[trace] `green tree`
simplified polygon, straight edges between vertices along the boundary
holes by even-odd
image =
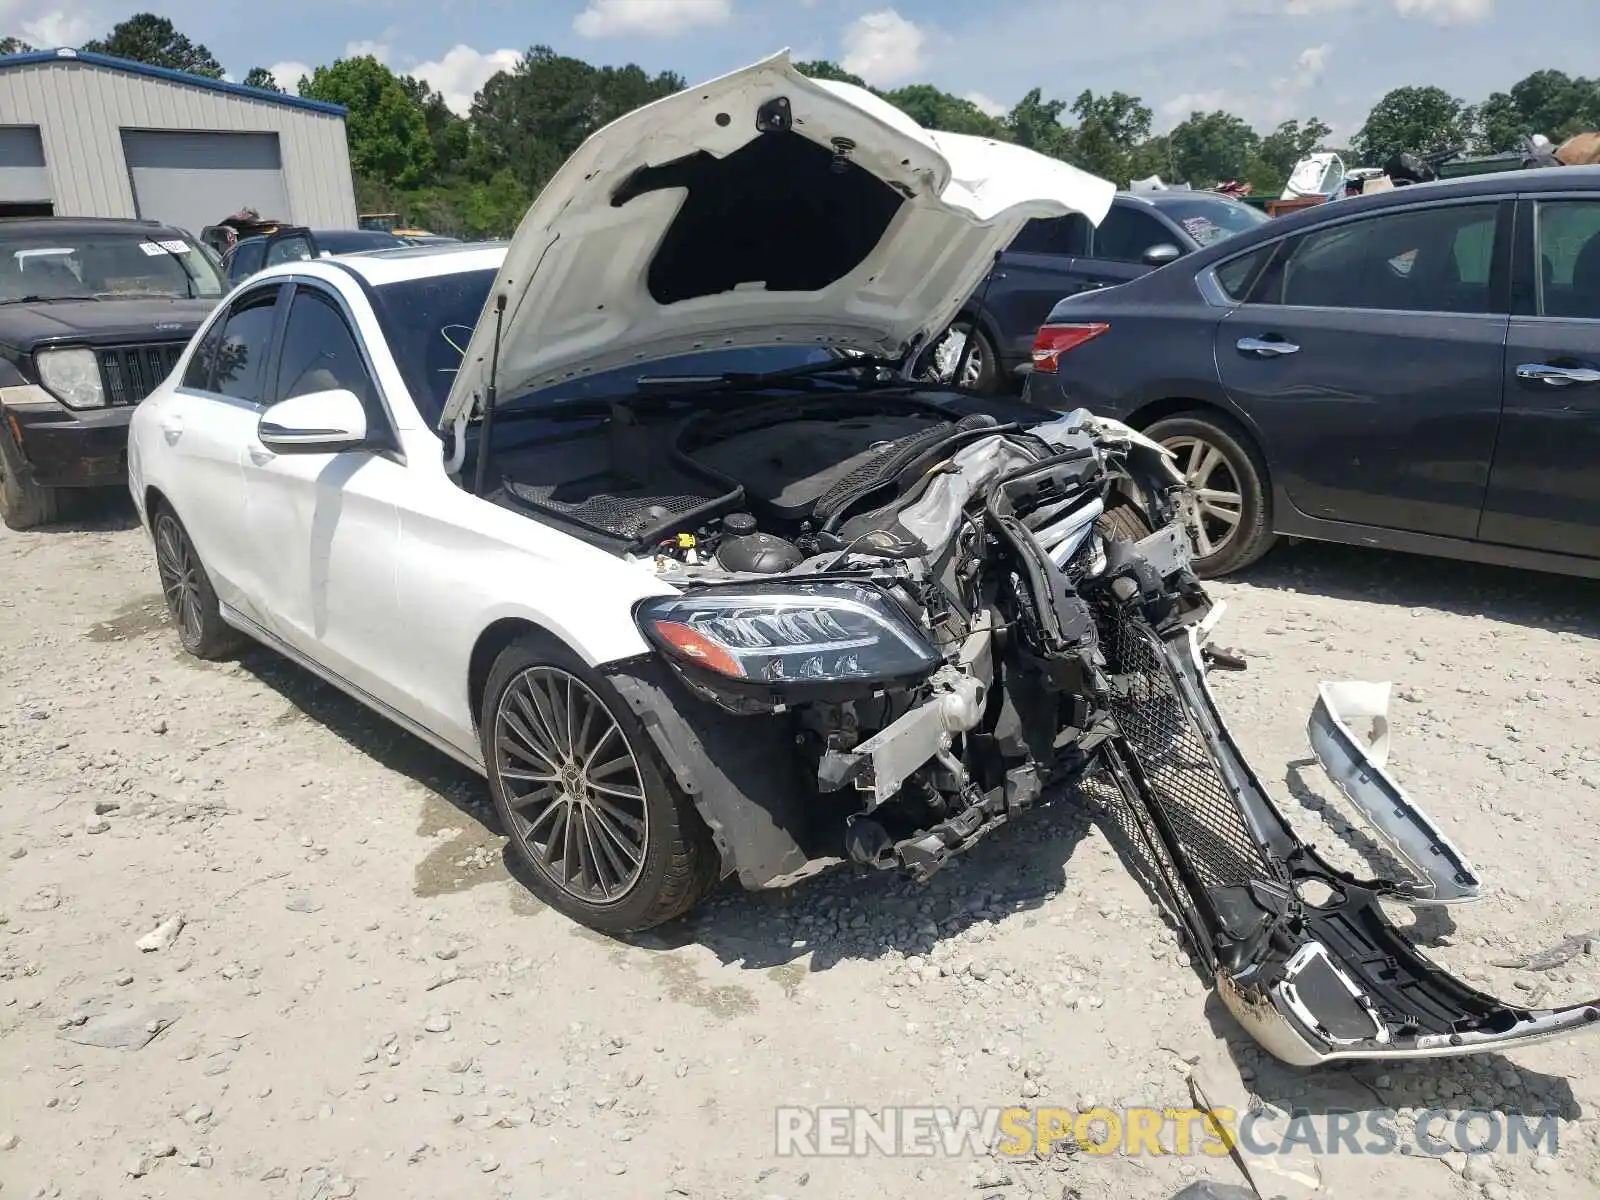
[[[191,41],[188,37],[178,32],[170,20],[151,13],[138,13],[113,27],[105,37],[84,43],[82,50],[217,79],[223,75],[223,68],[205,45]]]
[[[354,172],[402,188],[417,187],[430,179],[436,161],[425,116],[393,72],[371,56],[360,56],[317,67],[311,77],[300,80],[299,93],[304,97],[343,105],[348,109],[345,128]]]
[[[1400,151],[1425,152],[1453,145],[1463,145],[1472,143],[1476,116],[1473,109],[1441,88],[1434,86],[1409,86],[1395,89],[1386,94],[1370,112],[1364,125],[1352,141],[1352,149],[1363,164],[1380,166],[1392,155]]]
[[[1600,126],[1600,79],[1573,78],[1558,70],[1539,70],[1513,85],[1509,92],[1494,92],[1479,109],[1482,149],[1493,152],[1515,149],[1522,135],[1543,134],[1557,144],[1572,134]]]
[[[0,55],[8,55],[32,52],[35,48],[17,37],[0,37]]]
[[[1012,140],[1021,145],[1047,155],[1066,159],[1071,148],[1071,132],[1061,123],[1061,117],[1067,108],[1066,102],[1058,99],[1044,100],[1041,88],[1033,88],[1014,106],[1003,120]]]
[[[863,78],[846,71],[835,63],[827,60],[816,60],[793,64],[799,73],[812,78],[846,83],[865,88],[869,87]]]
[[[1171,154],[1178,178],[1198,187],[1211,187],[1224,180],[1246,178],[1250,163],[1258,151],[1260,139],[1245,121],[1234,115],[1220,110],[1207,113],[1195,112],[1170,132]]]
[[[286,90],[281,87],[270,70],[260,67],[252,67],[243,80],[245,86],[282,93]]]
[[[548,46],[534,46],[522,58],[513,71],[496,74],[480,91],[472,104],[471,121],[484,143],[479,159],[488,171],[508,169],[530,195],[536,192],[589,135],[628,111],[684,88],[683,78],[670,71],[651,76],[635,65],[597,68],[582,60],[558,54]]]
[[[1124,186],[1130,181],[1134,149],[1150,135],[1153,113],[1139,98],[1117,91],[1101,97],[1085,89],[1074,101],[1071,110],[1078,119],[1078,125],[1072,134],[1064,157],[1086,170]]]
[[[913,84],[886,93],[882,96],[925,128],[1005,140],[1009,137],[1008,129],[1001,121],[984,112],[969,100],[958,97],[927,84]]]

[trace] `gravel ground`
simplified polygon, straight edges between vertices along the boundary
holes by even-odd
[[[1076,803],[1035,813],[923,886],[841,871],[781,896],[722,891],[690,920],[624,944],[594,935],[541,908],[508,873],[482,786],[465,771],[264,650],[220,666],[184,658],[166,624],[146,541],[116,504],[76,528],[0,538],[0,1183],[4,1196],[327,1197],[1049,1197],[1167,1197],[1192,1179],[1243,1180],[1229,1159],[1056,1153],[1049,1159],[776,1156],[773,1109],[784,1104],[1188,1105],[1191,1062],[1278,1109],[1430,1109],[1552,1110],[1560,1116],[1558,1155],[1323,1156],[1319,1172],[1331,1196],[1582,1197],[1600,1187],[1600,1043],[1582,1039],[1478,1060],[1295,1073],[1262,1058],[1204,989],[1099,819]],[[1364,845],[1308,763],[1302,724],[1319,678],[1393,679],[1396,771],[1485,876],[1483,902],[1419,924],[1417,938],[1456,970],[1509,996],[1567,1001],[1600,994],[1600,960],[1580,937],[1575,955],[1546,971],[1500,965],[1593,930],[1600,778],[1600,585],[1306,544],[1277,552],[1246,581],[1216,588],[1231,603],[1217,640],[1247,652],[1250,671],[1213,677],[1225,710],[1258,770],[1320,844],[1357,861]]]

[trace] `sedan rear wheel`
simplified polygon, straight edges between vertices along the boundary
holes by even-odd
[[[1189,484],[1194,499],[1196,522],[1193,537],[1196,573],[1203,578],[1213,578],[1236,571],[1258,560],[1272,545],[1267,471],[1248,435],[1221,414],[1184,413],[1157,421],[1143,432],[1173,452],[1177,466]]]
[[[576,920],[610,934],[634,932],[660,924],[691,909],[718,880],[720,863],[710,835],[691,803],[672,788],[656,764],[648,736],[609,684],[564,649],[532,636],[514,643],[497,658],[486,688],[481,730],[491,792],[513,855],[526,870],[528,885],[542,900]]]
[[[958,386],[967,390],[987,393],[996,390],[999,373],[997,357],[988,337],[963,319],[954,323],[932,342],[915,377],[924,381]]]
[[[157,510],[152,527],[158,575],[169,611],[184,649],[198,658],[212,660],[228,656],[239,648],[243,637],[223,621],[215,591],[186,532],[174,513],[164,507]]]

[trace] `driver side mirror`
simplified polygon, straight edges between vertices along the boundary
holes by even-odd
[[[358,396],[345,388],[296,395],[272,405],[263,412],[258,422],[257,435],[262,445],[275,454],[332,454],[360,448],[368,444],[368,429],[365,408]]]
[[[1161,243],[1148,248],[1142,255],[1142,261],[1146,266],[1159,267],[1176,260],[1184,253],[1177,245],[1169,243]]]

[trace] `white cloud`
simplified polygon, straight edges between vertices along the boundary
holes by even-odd
[[[1395,11],[1402,17],[1433,20],[1438,25],[1471,24],[1484,21],[1492,15],[1493,0],[1394,0]]]
[[[572,27],[579,36],[594,38],[621,36],[674,37],[696,27],[721,25],[731,17],[732,0],[588,0],[587,7],[573,19]]]
[[[21,22],[21,36],[25,42],[42,49],[52,49],[60,47],[76,47],[82,42],[91,39],[96,31],[96,22],[88,14],[51,11]]]
[[[925,36],[917,26],[892,8],[861,16],[846,28],[843,35],[844,54],[840,64],[844,70],[858,76],[875,85],[892,86],[920,72],[925,64],[924,50]]]
[[[1320,79],[1326,68],[1327,62],[1333,51],[1333,45],[1324,43],[1304,50],[1297,59],[1297,72],[1292,82],[1299,87],[1310,86]]]
[[[370,57],[381,63],[388,63],[390,48],[388,44],[371,40],[360,40],[347,43],[344,50],[344,58]]]
[[[1363,0],[1284,0],[1281,10],[1285,15],[1299,17],[1315,16],[1346,11],[1359,7]]]
[[[457,114],[467,115],[476,94],[491,77],[500,72],[512,70],[521,58],[519,51],[503,49],[482,53],[465,44],[458,44],[445,53],[440,60],[421,63],[406,72],[423,81],[442,95],[447,106]]]
[[[978,91],[972,91],[965,94],[964,98],[984,113],[992,117],[1002,117],[1010,110],[1008,106]]]
[[[267,68],[279,87],[292,94],[297,92],[298,84],[301,77],[311,77],[314,69],[305,63],[296,61],[285,61],[273,64]]]
[[[1171,123],[1183,122],[1194,112],[1224,111],[1239,116],[1258,128],[1270,127],[1285,119],[1305,117],[1305,96],[1322,80],[1335,49],[1331,43],[1325,43],[1303,50],[1296,58],[1293,69],[1286,75],[1271,80],[1261,89],[1249,92],[1214,89],[1180,94],[1159,105],[1158,112]]]

